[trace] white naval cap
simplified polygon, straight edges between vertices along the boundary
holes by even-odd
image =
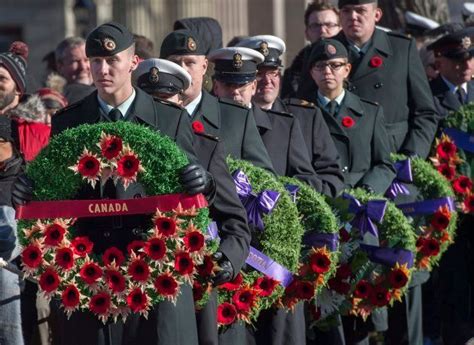
[[[147,92],[159,92],[173,94],[184,91],[190,86],[192,78],[187,71],[177,64],[168,60],[155,58],[151,58],[142,61],[133,73],[137,86]]]
[[[431,19],[415,13],[410,11],[405,11],[405,20],[407,27],[407,31],[415,35],[422,35],[425,31],[434,29],[440,26],[439,23]]]
[[[245,47],[250,48],[256,50],[262,54],[265,58],[264,62],[259,65],[261,66],[266,66],[279,67],[282,65],[281,62],[280,57],[286,50],[286,45],[284,41],[280,38],[276,36],[270,35],[257,35],[244,39],[235,45],[241,47]]]
[[[256,50],[244,47],[227,47],[225,48],[217,49],[209,54],[208,59],[215,64],[214,69],[215,72],[214,77],[216,80],[228,83],[241,84],[245,84],[256,79],[257,65],[264,61],[264,56]]]
[[[472,15],[474,15],[474,2],[466,2],[463,4],[462,11],[462,15],[468,17]]]

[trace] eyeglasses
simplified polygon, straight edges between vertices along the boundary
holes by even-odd
[[[280,76],[280,71],[278,70],[272,70],[268,71],[258,71],[256,77],[257,81],[261,81],[262,80],[266,77],[274,81],[275,80]]]
[[[327,68],[325,67],[329,67],[331,71],[339,71],[343,66],[347,65],[347,63],[335,62],[321,62],[317,63],[312,67],[319,71],[323,71]]]
[[[336,23],[327,22],[329,23],[312,23],[308,25],[308,28],[313,31],[320,30],[324,27],[327,29],[332,29],[340,26]]]

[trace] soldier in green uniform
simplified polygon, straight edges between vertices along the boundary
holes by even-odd
[[[92,76],[97,90],[89,96],[59,112],[52,122],[52,130],[54,134],[81,124],[91,124],[104,121],[129,121],[147,126],[157,130],[175,140],[193,161],[195,156],[192,145],[193,137],[188,117],[180,107],[158,102],[141,90],[132,86],[131,76],[138,63],[138,58],[134,52],[134,37],[125,26],[112,22],[98,27],[89,34],[86,41],[86,54],[90,60]],[[171,302],[163,302],[152,308],[147,321],[142,317],[131,317],[125,325],[121,322],[104,325],[90,313],[75,313],[68,321],[62,310],[52,308],[58,315],[59,326],[55,341],[59,344],[119,344],[123,342],[136,343],[135,334],[142,336],[140,344],[197,344],[197,334],[191,286],[185,285],[175,307]],[[123,217],[104,217],[98,220],[83,218],[77,221],[78,233],[88,235],[94,243],[94,251],[98,254],[108,246],[113,245],[123,249],[131,241],[141,238],[145,221],[141,216],[125,216]],[[188,194],[203,193],[208,197],[215,195],[215,185],[211,175],[198,164],[192,162],[183,171],[180,177],[184,189]],[[145,192],[139,183],[133,184],[125,191],[122,185],[105,184],[104,188],[84,188],[77,197],[95,199],[103,197],[122,199],[144,196]]]

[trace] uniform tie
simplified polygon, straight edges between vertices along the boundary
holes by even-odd
[[[466,98],[466,93],[464,89],[460,86],[459,86],[456,91],[456,94],[458,99],[461,104],[465,104]]]
[[[328,112],[330,115],[334,117],[336,115],[336,111],[338,104],[335,100],[333,100],[329,102],[327,106]]]
[[[119,121],[122,119],[122,115],[121,111],[117,108],[113,108],[109,113],[108,115],[110,119],[114,122]]]

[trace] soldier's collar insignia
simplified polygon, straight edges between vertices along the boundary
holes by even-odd
[[[158,83],[159,79],[159,69],[156,67],[152,67],[150,70],[148,79],[150,82],[150,83],[154,84]]]
[[[188,50],[193,52],[196,51],[197,47],[196,41],[192,38],[194,37],[188,37],[187,44],[187,46]]]
[[[235,53],[233,56],[233,66],[235,69],[239,69],[243,67],[242,55],[238,53]]]
[[[260,49],[259,49],[261,53],[265,56],[268,56],[269,52],[268,45],[268,43],[264,41],[260,44]]]
[[[116,44],[113,39],[108,38],[104,38],[103,40],[102,38],[102,45],[104,49],[110,52],[114,50],[116,48]]]

